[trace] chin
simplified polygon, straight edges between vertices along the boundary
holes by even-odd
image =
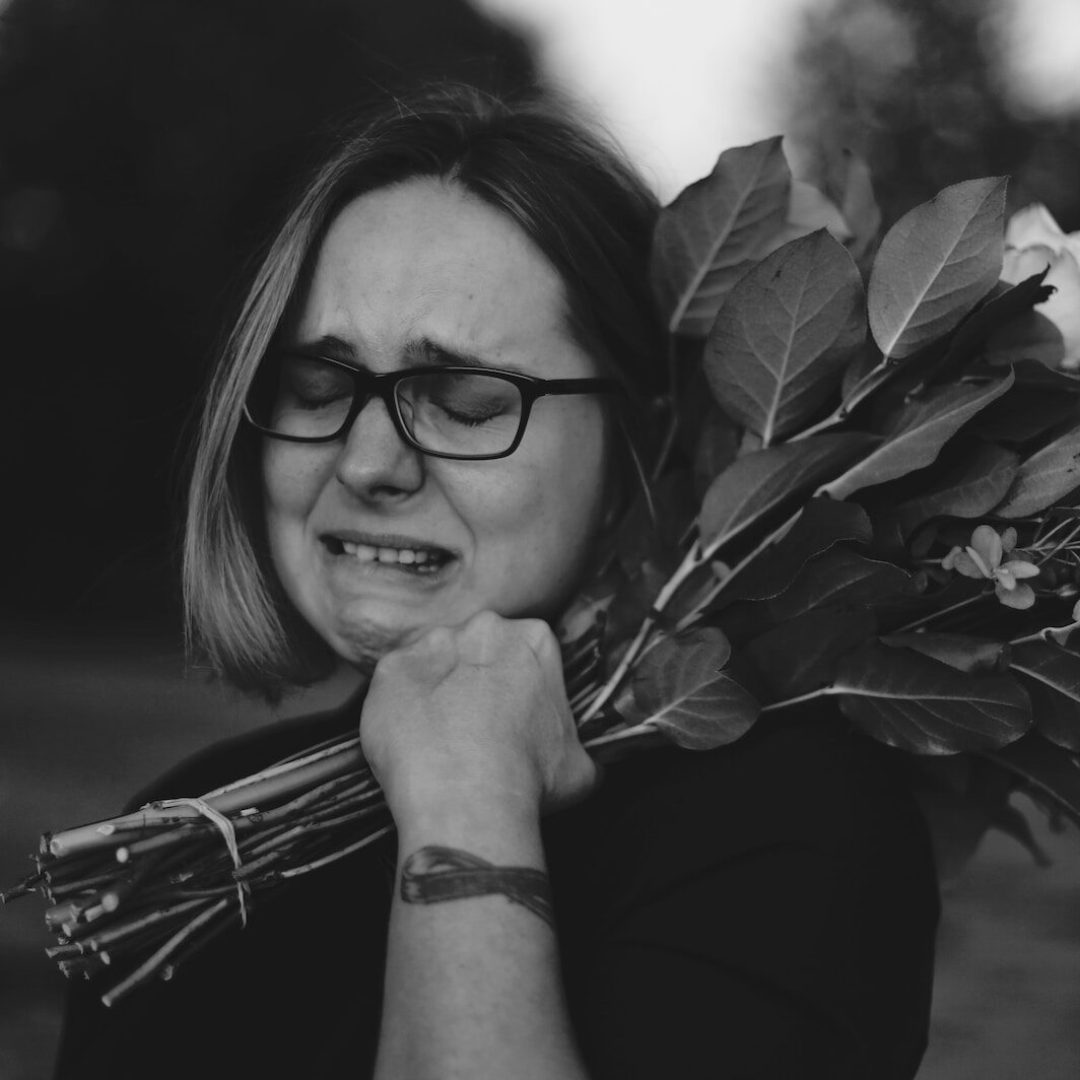
[[[363,671],[370,671],[382,656],[405,644],[419,633],[436,624],[401,619],[381,618],[375,613],[369,611],[362,615],[352,612],[339,614],[325,630],[320,630],[321,635],[335,652],[349,663]]]

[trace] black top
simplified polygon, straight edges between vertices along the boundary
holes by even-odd
[[[926,1045],[939,899],[927,828],[905,785],[901,755],[852,732],[836,714],[790,710],[785,717],[763,717],[742,740],[719,751],[648,750],[607,767],[601,785],[585,802],[545,819],[543,833],[552,884],[563,974],[574,1027],[593,1080],[658,1080],[664,1078],[895,1080],[914,1077]],[[396,844],[390,838],[299,880],[253,910],[247,929],[229,931],[166,982],[144,987],[109,1010],[99,1004],[94,981],[71,985],[56,1080],[344,1078],[370,1075],[376,1043]],[[344,710],[226,741],[179,766],[136,800],[202,794],[353,725]]]

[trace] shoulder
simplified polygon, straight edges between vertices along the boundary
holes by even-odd
[[[645,752],[607,769],[592,813],[611,834],[624,833],[638,852],[647,851],[663,861],[665,850],[683,859],[687,853],[679,838],[690,837],[703,859],[728,858],[767,846],[808,847],[837,858],[865,856],[887,839],[918,848],[927,840],[925,823],[906,783],[904,755],[876,743],[856,731],[833,709],[794,709],[789,714],[763,717],[741,740],[713,751],[695,752],[672,748]]]
[[[130,811],[156,799],[197,796],[263,769],[328,739],[348,734],[358,727],[359,708],[351,700],[335,709],[280,721],[261,729],[221,740],[181,761],[131,797],[126,808]]]
[[[829,711],[795,710],[788,717],[764,717],[742,740],[713,752],[656,750],[610,767],[593,801],[551,823],[550,858],[561,930],[567,922],[571,997],[579,1011],[593,1053],[618,1064],[599,1075],[651,1075],[633,1062],[649,1060],[649,1048],[634,1035],[639,1024],[669,1031],[671,1042],[687,1048],[684,1076],[713,1075],[690,1067],[693,1055],[712,1056],[689,1018],[728,1017],[726,1062],[734,1075],[912,1077],[925,1046],[939,902],[927,828],[906,784],[900,756],[852,730],[840,715]],[[660,1001],[653,992],[658,984],[668,988]]]

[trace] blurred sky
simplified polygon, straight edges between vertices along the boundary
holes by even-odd
[[[480,9],[531,33],[548,76],[607,123],[652,181],[665,203],[687,184],[709,172],[720,150],[783,132],[785,79],[802,13],[827,6],[828,0],[631,0],[473,0]],[[1037,111],[1064,110],[1080,106],[1080,0],[1006,0],[1001,23],[1017,101]]]

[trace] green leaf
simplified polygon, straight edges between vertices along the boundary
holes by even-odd
[[[761,709],[754,697],[723,670],[730,656],[730,646],[720,629],[706,627],[675,637],[666,637],[646,652],[634,672],[632,684],[635,705],[648,716],[644,723],[662,732],[669,740],[686,749],[705,750],[728,744],[737,739],[753,725]]]
[[[1075,752],[1080,751],[1080,655],[1051,643],[1029,643],[1014,647],[1012,651],[1011,668],[1025,677],[1024,683],[1031,698],[1037,731],[1052,742]]]
[[[985,344],[984,357],[987,364],[999,367],[1028,360],[1037,362],[1048,370],[1055,370],[1064,358],[1066,351],[1064,337],[1054,322],[1041,312],[1033,310],[1027,312],[993,331]]]
[[[715,321],[705,367],[713,395],[723,408],[760,436],[765,447],[804,424],[836,388],[849,355],[865,336],[862,280],[848,251],[824,229],[785,245],[756,265],[735,284],[724,302]]]
[[[988,513],[1001,500],[1011,483],[1019,465],[1019,456],[994,444],[980,444],[972,455],[942,477],[932,489],[895,507],[892,512],[906,536],[924,522],[935,516],[946,515],[962,518],[975,518]]]
[[[1034,837],[1027,819],[1018,809],[1009,803],[1009,797],[1018,785],[1016,775],[988,756],[963,754],[949,757],[921,758],[912,761],[917,778],[914,794],[929,820],[940,877],[943,883],[955,877],[973,855],[987,829],[994,827],[1013,837],[1026,848],[1039,865],[1050,866],[1052,861]]]
[[[832,682],[837,659],[872,636],[876,629],[876,621],[870,611],[840,611],[828,609],[811,611],[778,625],[751,641],[745,648],[746,654],[765,678],[770,691],[770,700],[777,700],[809,692]]]
[[[1051,442],[1022,462],[1009,490],[994,512],[998,516],[1009,519],[1026,517],[1045,509],[1080,485],[1080,425]]]
[[[703,496],[714,479],[734,462],[737,456],[740,438],[739,428],[734,421],[710,402],[710,409],[705,415],[698,429],[698,434],[693,454],[693,476],[695,488],[699,496]]]
[[[893,649],[871,641],[840,660],[833,692],[839,693],[841,709],[859,728],[880,742],[917,754],[942,754],[989,751],[1018,739],[1031,725],[1031,705],[1022,687],[1010,675],[970,675],[907,649]]]
[[[869,558],[843,547],[835,547],[810,561],[788,589],[768,602],[770,615],[777,623],[793,619],[816,608],[852,608],[867,607],[888,599],[907,594],[911,590],[912,575],[892,563]]]
[[[1003,261],[1004,244],[1003,227],[1006,182],[1005,178],[987,178],[954,184],[903,216],[885,235],[874,262],[868,292],[870,330],[884,356],[902,360],[954,329],[999,280]]]
[[[1064,751],[1038,734],[1033,732],[1016,742],[988,754],[989,759],[1008,769],[1021,778],[1043,798],[1048,799],[1080,825],[1080,759]]]
[[[856,355],[846,368],[841,381],[841,397],[846,400],[860,383],[880,368],[884,371],[886,367],[872,344],[867,343]]]
[[[898,633],[881,637],[879,641],[892,648],[908,648],[945,664],[957,670],[969,673],[996,671],[1007,665],[1009,650],[1005,642],[959,634],[943,633]]]
[[[864,509],[856,504],[821,498],[810,498],[791,527],[778,541],[755,558],[724,592],[725,603],[743,599],[762,600],[777,596],[787,588],[810,560],[837,544],[846,541],[868,545],[872,538],[872,526]]]
[[[977,413],[1006,392],[1014,384],[1011,371],[1005,378],[983,385],[970,386],[961,384],[946,386],[926,399],[913,402],[901,414],[899,425],[884,442],[840,477],[823,486],[817,493],[843,500],[860,489],[896,479],[918,468],[931,464],[949,438]]]
[[[971,358],[992,331],[1009,324],[1020,316],[1031,311],[1033,305],[1045,301],[1054,290],[1042,284],[1049,271],[1048,267],[1041,272],[993,296],[963,321],[950,343],[946,354],[934,370],[931,381],[940,382],[954,375],[958,367]]]
[[[875,443],[877,438],[860,432],[814,436],[801,441],[752,452],[739,458],[713,481],[704,498],[698,524],[703,543],[708,548],[717,548],[779,505],[800,494],[804,494]]]
[[[672,203],[661,211],[654,234],[651,267],[654,291],[670,332],[704,338],[710,329],[725,294],[762,248],[783,226],[786,217],[791,176],[777,136],[745,147],[732,148],[721,154],[711,174],[684,189]]]
[[[1063,388],[1054,388],[1024,385],[1021,381],[1020,370],[1021,364],[1013,368],[1017,383],[1010,393],[987,408],[971,424],[969,430],[991,441],[1022,444],[1047,434],[1053,429],[1063,427],[1069,420],[1080,421],[1080,402],[1074,393],[1062,392]]]
[[[1019,361],[1013,365],[1013,369],[1017,385],[1061,392],[1073,396],[1074,401],[1080,394],[1080,374],[1049,368],[1036,360],[1028,359]]]

